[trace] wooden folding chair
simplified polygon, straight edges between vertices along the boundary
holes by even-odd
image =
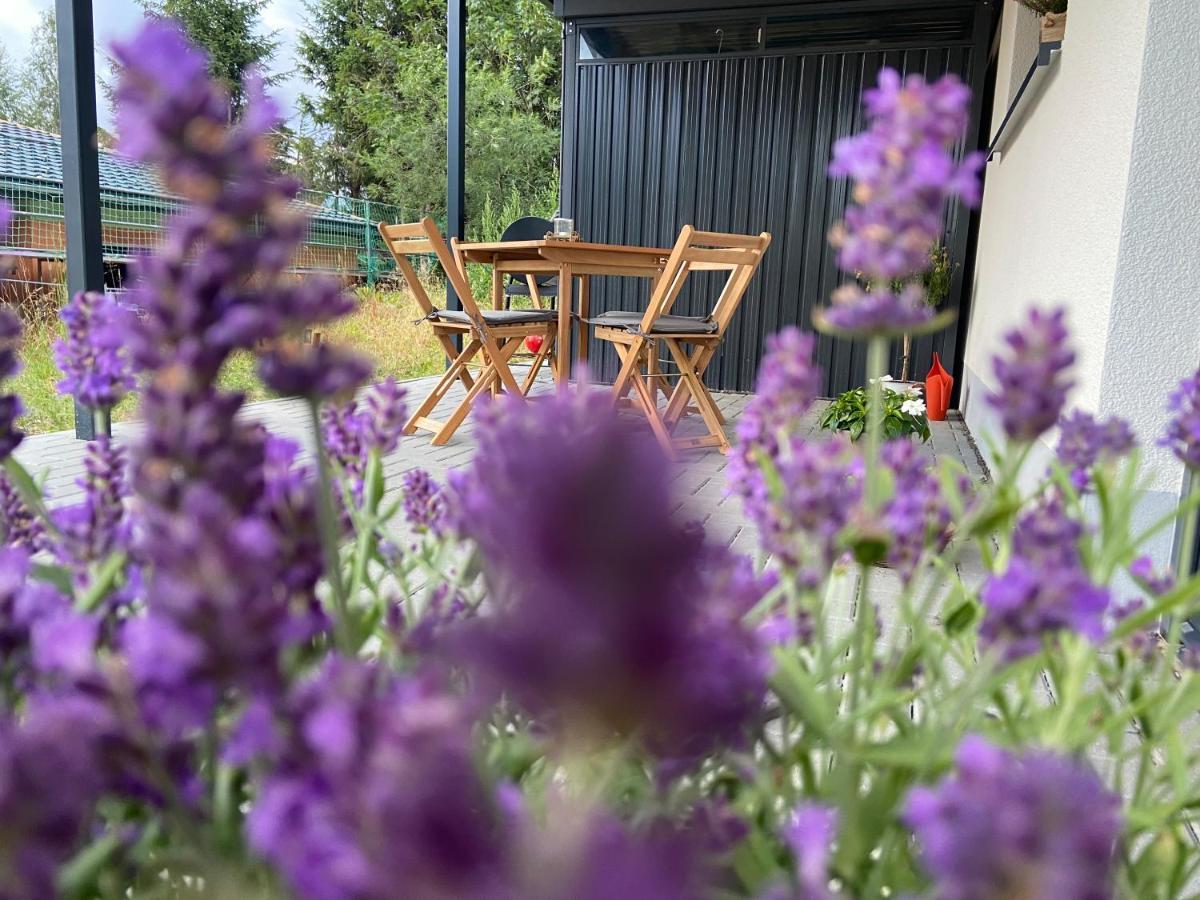
[[[610,312],[590,320],[595,337],[612,343],[622,364],[613,388],[614,401],[620,402],[632,390],[636,407],[645,415],[657,439],[667,451],[715,446],[726,452],[729,447],[722,416],[703,380],[704,372],[719,349],[726,332],[771,241],[771,235],[765,232],[757,236],[705,232],[684,226],[663,271],[654,286],[646,312]],[[674,315],[670,312],[692,272],[728,272],[727,279],[709,315],[701,317]],[[673,432],[684,415],[695,410],[702,418],[709,434],[697,437],[675,438]],[[664,345],[679,374],[673,376],[661,370],[658,345]],[[660,390],[668,400],[663,408],[658,404]],[[672,376],[678,379],[672,389],[669,380]]]
[[[481,310],[473,295],[456,241],[448,247],[432,218],[427,217],[414,224],[379,224],[379,232],[447,356],[448,368],[405,425],[406,435],[421,429],[434,432],[433,445],[445,444],[469,413],[472,406],[485,392],[505,391],[526,396],[543,364],[552,352],[557,331],[557,312],[553,310]],[[463,306],[461,310],[438,309],[431,301],[409,257],[434,254]],[[543,336],[543,341],[522,384],[518,384],[508,363],[528,335]],[[444,422],[430,418],[433,411],[458,381],[467,390],[464,398]],[[469,373],[468,364],[479,354],[483,367],[475,378]],[[462,338],[462,350],[456,346],[455,337]]]

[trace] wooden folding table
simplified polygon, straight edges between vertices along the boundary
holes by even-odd
[[[558,274],[558,325],[555,354],[555,374],[558,385],[566,384],[570,376],[571,356],[570,347],[571,317],[574,310],[573,279],[580,278],[578,314],[582,320],[589,316],[590,277],[602,275],[624,276],[657,279],[671,253],[670,249],[592,243],[577,241],[544,239],[532,241],[457,244],[457,248],[467,262],[487,264],[493,267],[492,290],[494,308],[503,308],[503,278],[504,274],[529,275]],[[588,350],[588,326],[581,320],[579,360],[586,363]],[[539,302],[534,278],[529,277],[530,289],[535,302]]]

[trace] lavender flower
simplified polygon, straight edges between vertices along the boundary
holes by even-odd
[[[1160,443],[1171,450],[1188,467],[1200,469],[1200,369],[1194,374],[1181,380],[1177,388],[1170,396],[1168,403],[1168,409],[1173,415],[1166,432]]]
[[[927,546],[939,551],[947,542],[952,521],[951,512],[943,496],[940,483],[928,460],[910,440],[892,440],[883,446],[882,461],[892,473],[894,483],[892,495],[883,509],[885,527],[890,536],[887,560],[907,583],[917,573],[917,566]]]
[[[270,435],[265,446],[263,477],[263,492],[255,512],[268,522],[277,539],[278,569],[285,588],[304,605],[310,606],[307,617],[312,625],[313,634],[323,629],[326,624],[315,602],[315,587],[323,572],[315,487],[316,474],[312,464],[299,464],[300,446],[292,441]]]
[[[349,483],[356,487],[356,496],[360,496],[362,483],[365,473],[368,451],[364,441],[362,422],[362,412],[354,399],[342,404],[326,404],[321,407],[320,420],[322,438],[327,454],[339,467]]]
[[[811,407],[821,388],[821,371],[813,362],[815,338],[795,328],[787,328],[767,338],[767,350],[758,373],[755,393],[751,397],[737,423],[738,443],[730,458],[729,481],[734,491],[741,494],[752,490],[759,474],[760,454],[772,460],[777,457],[780,449],[780,438],[798,430],[805,414]]]
[[[835,293],[832,306],[823,312],[824,321],[836,329],[861,333],[907,330],[931,317],[933,311],[923,303],[924,290],[913,282],[897,292],[890,287],[894,281],[909,281],[929,267],[929,252],[942,230],[942,212],[947,200],[958,197],[971,207],[979,202],[978,172],[984,157],[976,153],[957,163],[952,152],[966,130],[970,108],[970,90],[949,74],[931,85],[917,74],[903,78],[893,69],[882,69],[877,87],[863,94],[870,127],[864,132],[836,143],[830,175],[851,177],[855,182],[851,205],[831,236],[842,269],[862,274],[872,284],[869,291],[852,282]]]
[[[33,664],[31,643],[33,630],[42,619],[70,612],[70,602],[52,586],[30,580],[31,554],[26,548],[10,547],[0,551],[0,680],[24,689],[32,683]]]
[[[797,428],[821,391],[822,371],[813,361],[816,342],[813,335],[804,333],[794,327],[789,327],[767,338],[767,351],[760,366],[755,390],[738,422],[738,436],[744,442],[764,443],[780,431],[787,432]]]
[[[278,687],[282,651],[310,634],[307,622],[309,596],[297,596],[287,569],[293,555],[283,552],[281,535],[274,520],[263,514],[238,514],[222,496],[200,485],[188,487],[176,516],[149,515],[146,528],[155,538],[144,542],[141,548],[152,568],[147,593],[152,610],[198,641],[204,653],[191,672],[217,685],[238,686],[266,693]],[[306,592],[313,588],[306,578],[302,585]]]
[[[1043,567],[1062,569],[1081,566],[1082,562],[1079,550],[1079,543],[1085,532],[1084,525],[1068,514],[1062,495],[1055,490],[1028,504],[1019,517],[1013,532],[1013,554]]]
[[[22,330],[20,320],[7,309],[0,307],[0,381],[9,378],[18,371],[17,348],[19,344]],[[0,394],[0,461],[10,456],[23,439],[25,434],[16,426],[16,421],[25,411],[19,398],[13,394]],[[1,215],[7,210],[0,210]]]
[[[412,528],[419,533],[427,532],[438,535],[445,531],[447,519],[447,502],[443,490],[431,476],[424,469],[415,469],[405,472],[402,478],[402,488],[404,497],[403,510],[405,519]]]
[[[1160,572],[1156,569],[1152,558],[1148,555],[1143,555],[1134,560],[1128,567],[1129,574],[1142,583],[1147,590],[1153,595],[1160,596],[1172,590],[1176,583],[1174,575],[1170,571]]]
[[[1031,751],[1019,756],[992,745],[980,737],[969,736],[958,746],[956,772],[934,788],[915,788],[910,794],[904,818],[921,843],[922,859],[935,884],[936,896],[945,900],[990,900],[997,897],[1021,897],[1033,900],[1095,900],[1113,895],[1111,871],[1121,827],[1118,798],[1108,792],[1095,774],[1074,760],[1046,751]]]
[[[351,395],[371,374],[370,362],[360,355],[326,344],[322,344],[314,348],[291,346],[280,347],[264,355],[260,360],[259,373],[264,383],[279,394],[324,399]]]
[[[388,378],[369,389],[365,396],[364,443],[369,449],[373,449],[384,455],[391,453],[397,448],[406,421],[406,409],[404,401],[406,392],[393,378]]]
[[[144,510],[134,551],[145,564],[147,618],[130,623],[121,636],[143,709],[183,729],[203,715],[219,693],[271,696],[281,691],[283,654],[325,627],[315,591],[322,571],[311,473],[295,465],[295,452],[268,439],[264,431],[238,417],[244,398],[221,391],[215,381],[230,353],[267,340],[281,350],[265,363],[283,381],[290,379],[306,393],[340,392],[364,377],[366,367],[320,347],[294,353],[286,336],[349,311],[351,303],[334,281],[293,280],[286,271],[308,228],[296,197],[298,182],[275,171],[271,143],[279,112],[254,78],[246,84],[247,104],[241,119],[230,127],[227,98],[206,75],[207,61],[172,22],[152,21],[133,40],[114,48],[122,73],[118,94],[124,150],[158,168],[167,187],[188,201],[186,211],[172,219],[162,246],[139,265],[133,300],[144,311],[127,329],[134,361],[149,371],[140,409],[147,425],[132,452],[132,483]]]
[[[247,823],[251,845],[279,869],[297,896],[304,898],[383,898],[402,894],[415,897],[467,897],[506,896],[499,891],[507,880],[505,834],[496,800],[478,777],[471,753],[470,720],[461,704],[423,681],[403,681],[378,666],[334,658],[327,661],[315,678],[296,687],[284,709],[286,748],[262,783]]]
[[[457,527],[478,545],[496,589],[494,614],[467,622],[451,651],[494,689],[506,691],[529,710],[553,725],[588,719],[603,730],[638,734],[661,758],[690,759],[739,738],[760,707],[765,672],[755,639],[705,585],[722,581],[699,535],[672,518],[666,463],[656,444],[620,424],[606,396],[585,390],[576,396],[560,395],[533,406],[513,400],[489,405],[478,425],[479,448],[469,473],[451,473]],[[555,486],[549,491],[531,489],[538,484]]]
[[[862,495],[862,465],[850,442],[839,436],[828,440],[807,440],[792,438],[780,448],[768,475],[762,469],[750,470],[738,486],[747,515],[759,529],[762,546],[795,574],[802,586],[814,587],[824,579],[839,552],[839,536],[851,520]]]
[[[628,827],[609,814],[594,812],[584,818],[573,810],[562,823],[552,819],[546,827],[535,832],[528,826],[517,857],[521,874],[515,881],[511,896],[541,900],[607,900],[618,897],[628,900],[692,900],[711,894],[699,856],[701,843],[713,841],[712,833],[690,834],[657,822],[640,829]]]
[[[59,559],[78,573],[89,565],[102,561],[116,550],[127,546],[131,536],[125,503],[128,493],[125,476],[126,453],[106,436],[101,436],[87,445],[84,456],[84,475],[76,481],[84,493],[84,499],[77,505],[59,508],[52,513],[59,533],[54,549]]]
[[[800,891],[797,900],[828,900],[833,896],[828,887],[829,877],[828,870],[832,844],[836,836],[839,816],[836,809],[814,804],[807,804],[796,808],[784,829],[784,838],[795,859]]]
[[[1083,411],[1077,411],[1064,417],[1059,423],[1060,435],[1057,453],[1059,462],[1068,470],[1073,485],[1080,491],[1085,490],[1090,480],[1090,470],[1096,465],[1116,460],[1132,451],[1136,444],[1132,429],[1126,421],[1115,416],[1101,421]]]
[[[1024,513],[1018,521],[1013,538],[1013,555],[1005,571],[988,579],[980,595],[986,611],[980,631],[982,645],[999,647],[1004,659],[1011,661],[1038,652],[1046,639],[1061,631],[1071,631],[1097,641],[1104,635],[1104,616],[1110,604],[1110,595],[1106,589],[1093,583],[1083,567],[1078,547],[1083,528],[1067,515],[1058,496],[1052,496]]]
[[[82,404],[94,410],[111,409],[134,385],[132,362],[124,342],[128,332],[131,313],[121,307],[115,298],[104,293],[87,292],[78,294],[60,311],[67,328],[66,338],[55,342],[54,353],[56,363],[65,376],[58,384],[59,391],[74,396]]]
[[[63,696],[34,695],[20,720],[0,715],[0,820],[3,824],[4,839],[0,841],[0,896],[22,900],[58,896],[56,881],[58,870],[87,840],[93,807],[104,784],[96,752],[98,741],[112,727],[107,715],[98,704],[77,694]]]
[[[68,679],[81,679],[96,672],[95,654],[100,634],[100,620],[95,616],[68,609],[62,609],[56,612],[43,615],[33,623],[30,633],[30,642],[33,666],[41,673],[48,675],[58,675]]]
[[[0,528],[2,532],[4,544],[10,547],[21,547],[33,552],[47,548],[48,542],[45,528],[29,508],[20,493],[7,474],[0,472]]]
[[[1065,311],[1059,308],[1047,313],[1032,309],[1025,325],[1006,334],[1007,354],[994,356],[993,367],[998,384],[996,391],[988,395],[988,401],[999,413],[1004,431],[1014,441],[1031,442],[1053,426],[1058,420],[1072,384],[1068,371],[1075,361],[1075,355],[1068,345],[1068,332],[1064,323]]]
[[[361,504],[363,498],[364,480],[370,453],[377,452],[382,456],[394,451],[398,445],[405,421],[404,390],[390,378],[367,389],[361,399],[350,399],[340,404],[327,404],[321,407],[320,418],[323,442],[330,457],[338,466],[355,500]]]

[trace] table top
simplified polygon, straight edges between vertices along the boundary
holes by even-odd
[[[566,254],[582,257],[602,257],[606,255],[619,254],[628,259],[630,254],[644,257],[648,264],[671,256],[671,249],[548,239],[526,241],[460,243],[457,248],[469,262],[489,262],[498,257],[508,259],[543,259]]]

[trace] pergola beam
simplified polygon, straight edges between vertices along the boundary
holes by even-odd
[[[100,200],[94,50],[94,31],[91,0],[56,0],[59,90],[66,254],[66,280],[69,297],[84,291],[104,291],[104,271]],[[96,436],[92,412],[75,402],[75,429],[77,438],[89,440]]]
[[[465,167],[467,16],[467,0],[447,0],[447,72],[448,76],[447,141],[447,219],[446,228],[448,237],[463,239],[465,235]],[[447,307],[453,309],[462,308],[459,299],[447,282]]]

